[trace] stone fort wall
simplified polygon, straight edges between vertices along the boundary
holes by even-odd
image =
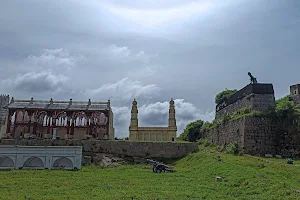
[[[270,107],[274,107],[275,105],[275,99],[273,85],[271,84],[262,84],[258,83],[260,84],[250,84],[246,86],[245,87],[234,94],[227,99],[225,99],[220,103],[216,106],[216,119],[220,118],[221,117],[226,113],[232,113],[240,109],[247,107],[251,108],[254,111],[267,111]]]
[[[300,105],[300,84],[298,84],[290,86],[290,96],[292,101],[296,104]]]
[[[217,145],[226,145],[235,142],[237,143],[239,147],[244,153],[253,155],[276,154],[276,129],[272,122],[271,118],[246,116],[241,119],[226,123],[218,127],[214,128],[207,134],[207,138],[213,143]]]
[[[19,140],[11,139],[0,139],[0,145],[14,145],[37,146],[82,146],[83,152],[100,153],[119,155],[126,156],[134,157],[151,158],[177,158],[185,156],[190,153],[197,152],[199,149],[197,143],[183,143],[161,142],[135,142],[125,141],[91,140],[37,140],[29,140],[23,139]]]
[[[8,105],[9,101],[9,95],[5,95],[1,94],[0,97],[0,136],[5,132],[6,128],[5,126],[6,122],[6,118],[8,113],[8,109],[3,108],[3,107]]]

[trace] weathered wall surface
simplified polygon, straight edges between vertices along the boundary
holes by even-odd
[[[215,144],[220,145],[225,145],[234,142],[238,142],[239,148],[243,149],[244,153],[254,155],[274,154],[276,153],[275,140],[276,129],[272,124],[272,120],[267,118],[259,117],[253,117],[247,116],[243,118],[232,122],[230,122],[215,128],[210,131],[208,135],[208,139]]]
[[[197,143],[183,143],[161,142],[141,142],[119,141],[91,140],[30,140],[22,139],[24,140],[2,139],[0,141],[0,145],[16,145],[39,146],[83,146],[83,152],[103,153],[110,154],[129,156],[135,157],[152,158],[178,158],[186,155],[193,152],[197,152],[199,149]]]
[[[167,127],[139,127],[135,130],[130,130],[130,134],[129,139],[133,141],[172,141],[172,138],[175,142],[176,138],[176,129]]]
[[[259,83],[257,84],[250,84],[246,86],[234,94],[232,95],[227,99],[225,99],[216,106],[216,119],[221,117],[224,113],[232,113],[238,110],[246,107],[250,107],[252,110],[257,111],[265,111],[269,109],[271,107],[275,106],[275,101],[273,85],[271,84],[265,84]]]
[[[252,110],[257,111],[266,111],[271,107],[275,106],[275,98],[273,94],[253,94],[253,93],[246,96],[227,106],[216,112],[216,118],[220,118],[224,113],[232,113],[238,110],[246,107],[250,107]]]
[[[6,128],[5,126],[7,114],[8,114],[8,109],[4,109],[3,107],[8,105],[9,101],[9,96],[7,95],[2,95],[1,93],[0,98],[0,139],[2,135],[5,134]]]
[[[273,125],[272,120],[273,119],[262,117],[251,117],[248,116],[244,117],[244,153],[254,155],[275,154],[276,152],[276,135],[277,131],[275,126]]]
[[[291,96],[291,100],[295,103],[294,104],[300,105],[300,95],[293,95],[295,96]]]
[[[298,84],[290,86],[290,96],[292,101],[296,104],[300,104],[300,84]]]
[[[254,100],[250,100],[253,98],[252,95],[247,95],[247,96],[223,108],[218,111],[216,111],[216,115],[215,118],[217,119],[221,117],[225,113],[232,113],[240,109],[247,107],[252,107],[252,101]]]
[[[290,128],[287,133],[283,134],[281,138],[279,138],[278,146],[277,147],[279,154],[283,156],[283,157],[287,157],[300,158],[300,131],[295,127],[291,128]]]
[[[217,145],[225,145],[233,142],[237,142],[239,146],[239,147],[243,148],[244,146],[244,123],[245,123],[243,118],[239,120],[238,120],[228,123],[222,125],[218,127],[214,128],[208,133],[207,138],[213,143]]]

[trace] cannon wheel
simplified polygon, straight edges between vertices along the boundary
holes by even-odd
[[[164,169],[161,165],[157,165],[156,168],[156,173],[161,173]]]
[[[156,168],[156,166],[153,166],[153,172],[156,173],[157,173]]]

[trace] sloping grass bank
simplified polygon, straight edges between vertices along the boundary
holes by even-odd
[[[293,165],[286,165],[284,159],[276,159],[262,158],[247,156],[235,156],[227,154],[221,154],[217,152],[212,148],[208,148],[200,147],[200,152],[188,156],[180,160],[175,162],[176,173],[169,173],[153,174],[151,166],[139,165],[127,165],[115,168],[109,168],[85,167],[79,171],[41,170],[22,170],[0,171],[0,199],[115,199],[300,199],[300,166],[300,162],[296,161]],[[216,176],[222,176],[223,182],[216,182]],[[219,154],[221,158],[221,162],[216,159]]]

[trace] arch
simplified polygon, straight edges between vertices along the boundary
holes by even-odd
[[[33,156],[29,158],[24,162],[24,163],[23,167],[25,168],[29,168],[36,169],[45,168],[43,161],[38,157],[34,156]]]
[[[41,112],[37,112],[36,117],[38,118],[42,115],[47,115],[47,112],[45,111],[39,111]]]
[[[74,113],[73,117],[71,118],[76,119],[78,116],[79,119],[86,118],[87,118],[87,116],[85,112],[81,111],[79,112]]]
[[[0,168],[14,168],[14,161],[9,157],[3,156],[5,157],[0,157]]]
[[[108,120],[106,115],[102,112],[101,112],[95,111],[97,112],[92,113],[91,120],[92,123],[96,125],[106,125]]]
[[[56,117],[56,119],[60,117],[64,118],[67,117],[67,113],[64,111],[60,111],[62,112],[58,112],[54,117],[55,119]]]
[[[30,117],[27,111],[24,112],[23,121],[24,123],[28,123],[30,119]]]
[[[44,121],[47,120],[46,115],[47,117],[47,112],[45,111],[39,111],[41,112],[37,112],[35,115],[35,120],[38,124],[43,125],[47,122]]]
[[[23,110],[17,110],[16,113],[16,122],[18,123],[19,122],[23,122],[24,120],[25,111]]]
[[[53,168],[56,169],[73,169],[73,163],[69,158],[65,157],[63,157],[56,159],[56,160],[53,164]]]

